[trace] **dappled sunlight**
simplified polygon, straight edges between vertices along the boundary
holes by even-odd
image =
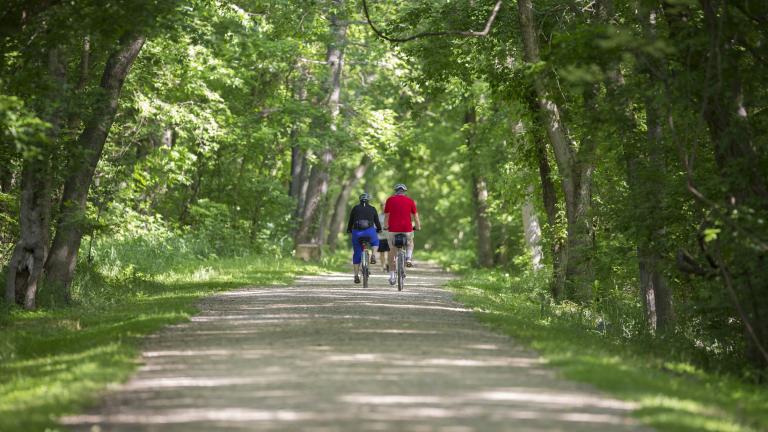
[[[133,380],[122,388],[127,391],[138,390],[144,390],[168,388],[207,387],[216,387],[238,385],[245,385],[263,382],[263,380],[252,378],[232,377],[226,378],[217,378],[191,376],[187,377],[176,377],[149,379],[141,379]]]
[[[534,404],[567,406],[572,407],[594,407],[607,408],[617,410],[632,410],[637,408],[637,404],[596,396],[586,395],[582,393],[555,392],[550,389],[544,388],[503,388],[468,395],[472,398],[496,401],[518,401]]]
[[[475,345],[467,345],[466,347],[468,348],[482,350],[497,350],[500,348],[496,345],[494,344],[477,344]]]
[[[433,330],[419,330],[397,329],[364,329],[362,330],[351,330],[351,333],[361,333],[384,334],[419,334],[424,335],[433,334],[440,334],[441,332]]]
[[[485,431],[508,430],[513,420],[516,430],[592,430],[610,425],[615,430],[642,430],[627,415],[635,406],[598,395],[588,389],[557,379],[539,356],[520,347],[504,336],[492,333],[474,320],[471,310],[452,301],[452,294],[436,286],[431,271],[412,270],[403,292],[390,287],[383,274],[373,278],[370,289],[353,285],[348,274],[301,278],[294,286],[270,288],[245,288],[221,294],[203,301],[203,312],[189,322],[167,328],[148,341],[140,373],[108,397],[104,406],[84,415],[67,417],[63,423],[77,431],[87,431],[93,424],[135,430],[154,430],[161,425],[164,430],[203,431],[225,429],[348,431]]]
[[[413,309],[434,309],[450,311],[461,312],[472,312],[471,309],[460,307],[435,306],[429,305],[398,304],[373,303],[362,303],[362,305],[368,306],[390,308]]]
[[[156,425],[175,423],[187,423],[211,421],[232,422],[275,421],[287,422],[319,418],[314,414],[294,411],[280,410],[275,411],[241,408],[229,408],[213,410],[201,408],[199,409],[181,409],[175,410],[138,412],[133,414],[97,415],[85,415],[65,417],[61,423],[67,425],[108,423],[117,424]]]

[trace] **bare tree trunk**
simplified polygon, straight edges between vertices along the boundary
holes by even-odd
[[[320,245],[324,245],[326,240],[330,222],[334,208],[331,204],[334,200],[326,193],[321,204],[319,221],[313,241],[314,243],[318,243]]]
[[[332,152],[330,148],[326,148],[321,156],[321,161],[311,168],[303,211],[301,217],[301,224],[296,236],[296,243],[310,243],[314,241],[313,235],[316,231],[315,228],[317,221],[318,210],[328,188],[329,174],[329,168],[333,158]]]
[[[486,182],[482,176],[474,175],[472,180],[473,182],[473,195],[475,206],[475,215],[477,224],[478,236],[478,252],[479,264],[483,267],[489,268],[493,266],[494,262],[493,245],[491,234],[491,224],[487,215],[488,207],[488,194]]]
[[[477,123],[477,116],[475,106],[469,106],[465,113],[464,124],[467,129],[466,137],[465,138],[469,156],[474,205],[477,234],[477,246],[478,262],[481,267],[492,267],[494,263],[493,246],[491,238],[491,224],[487,214],[488,208],[488,196],[487,185],[484,177],[479,173],[483,171],[479,165],[479,158],[477,145],[475,137],[475,127]]]
[[[346,42],[347,20],[340,19],[337,13],[343,9],[345,0],[332,0],[334,10],[330,18],[330,28],[331,38],[327,51],[327,61],[330,71],[327,87],[328,92],[329,128],[332,138],[338,128],[336,124],[339,111],[339,106],[341,90],[341,78],[343,67],[343,60],[344,46]],[[335,158],[334,152],[329,141],[320,156],[320,160],[312,169],[301,219],[300,227],[296,235],[296,243],[307,243],[313,240],[312,233],[317,232],[311,228],[317,223],[319,207],[328,190],[329,173],[331,164]]]
[[[640,300],[644,307],[647,328],[652,332],[658,331],[664,332],[672,328],[674,321],[674,314],[671,290],[662,271],[662,253],[654,240],[664,231],[655,214],[658,203],[655,194],[664,188],[663,181],[666,168],[662,157],[663,148],[662,125],[653,98],[649,97],[645,100],[647,133],[645,141],[648,154],[643,154],[633,133],[624,133],[622,147],[627,167],[627,184],[636,206],[633,210],[638,216],[635,229],[637,249]],[[621,95],[620,88],[624,86],[624,79],[617,65],[610,70],[607,85],[609,95],[619,103],[621,112],[629,113],[632,102]],[[639,7],[639,19],[649,40],[655,39],[655,30],[652,26],[656,19],[650,15],[652,11],[644,7]],[[633,131],[642,128],[632,116],[624,114],[625,124],[623,129]],[[641,53],[641,64],[648,68],[658,61]],[[646,70],[651,81],[656,79],[652,71]]]
[[[309,152],[302,152],[301,157],[301,165],[298,177],[298,187],[297,204],[295,216],[298,220],[302,217],[306,204],[306,200],[309,187],[310,170],[308,156]]]
[[[66,64],[59,49],[54,48],[49,51],[48,61],[50,81],[49,98],[41,117],[51,125],[47,135],[48,142],[40,142],[40,154],[23,162],[21,186],[22,190],[20,214],[20,239],[16,245],[8,265],[5,299],[8,304],[16,303],[22,305],[27,309],[35,309],[38,286],[48,253],[51,199],[51,167],[52,159],[51,148],[58,136],[64,115],[63,104],[66,85]]]
[[[584,303],[592,301],[591,282],[593,272],[590,259],[592,240],[592,232],[590,215],[591,191],[591,157],[594,149],[592,140],[587,140],[577,153],[578,146],[569,137],[566,126],[561,117],[560,108],[551,96],[541,73],[534,76],[534,88],[537,99],[538,110],[548,135],[562,180],[562,188],[565,201],[568,230],[567,247],[561,255],[566,278],[564,287],[558,287],[555,291],[564,292],[569,299]],[[540,60],[537,33],[531,0],[518,0],[520,26],[523,36],[525,59],[529,64],[537,64]]]
[[[289,187],[289,196],[297,200],[297,204],[301,185],[301,181],[300,177],[302,172],[306,157],[304,151],[295,144],[291,148],[291,177]],[[291,140],[294,141],[299,132],[295,129],[292,129],[291,134]]]
[[[534,145],[534,152],[540,179],[543,206],[547,219],[547,230],[550,237],[550,244],[552,259],[552,279],[550,285],[550,292],[554,300],[558,301],[564,298],[565,272],[563,265],[565,248],[561,237],[557,235],[558,218],[557,213],[557,195],[555,186],[551,176],[551,170],[546,145],[546,137],[542,132],[543,127],[532,127],[530,135]],[[529,110],[534,114],[539,112],[535,91],[531,88],[528,94],[527,103]]]
[[[332,250],[335,250],[339,235],[345,228],[347,202],[348,202],[352,191],[364,176],[370,164],[370,159],[364,155],[360,162],[347,179],[345,179],[341,186],[341,190],[335,202],[333,214],[330,225],[328,239],[327,243]]]
[[[290,132],[291,154],[291,176],[289,188],[289,195],[297,201],[297,205],[295,215],[297,216],[303,213],[303,204],[300,204],[303,200],[299,198],[302,191],[302,185],[306,178],[306,175],[302,176],[306,171],[306,153],[298,144],[298,139],[300,131],[299,121],[297,120],[292,127]],[[301,65],[299,67],[299,78],[296,83],[294,90],[295,97],[298,102],[305,103],[307,95],[306,84],[309,76],[307,69]]]
[[[537,162],[542,189],[542,201],[547,219],[548,230],[551,237],[550,245],[552,254],[552,280],[550,286],[550,291],[553,299],[557,301],[562,300],[564,296],[565,274],[563,263],[565,259],[564,255],[566,248],[561,237],[557,235],[557,195],[554,183],[551,177],[551,170],[546,150],[545,138],[536,133],[534,137],[536,148],[536,152]]]
[[[78,147],[82,152],[82,160],[73,163],[66,179],[62,199],[61,210],[51,251],[46,264],[47,278],[65,301],[69,300],[69,287],[73,276],[84,227],[82,221],[86,208],[88,192],[105,143],[117,111],[121,89],[133,63],[145,42],[145,36],[134,34],[127,34],[122,37],[118,48],[111,55],[107,62],[100,84],[102,94],[86,122],[85,128],[78,139]]]
[[[572,168],[575,197],[566,200],[567,235],[568,247],[568,259],[566,269],[566,296],[570,299],[583,303],[587,303],[592,300],[593,295],[592,286],[595,278],[593,261],[594,245],[594,232],[591,215],[592,211],[592,175],[594,171],[593,157],[597,139],[592,134],[592,130],[586,130],[581,140],[578,151],[572,147]],[[584,107],[586,112],[591,113],[597,112],[596,96],[597,88],[590,88],[584,91]]]
[[[541,243],[541,229],[533,202],[533,197],[534,187],[529,185],[522,209],[522,218],[525,241],[531,255],[531,262],[533,270],[540,270],[543,266],[543,253]]]
[[[674,321],[674,314],[671,290],[661,269],[662,255],[654,241],[663,231],[663,227],[654,216],[654,194],[663,188],[661,181],[666,170],[661,157],[653,155],[661,150],[662,133],[659,118],[652,101],[648,100],[646,104],[647,142],[651,157],[642,158],[631,139],[625,139],[624,149],[627,159],[627,175],[629,188],[640,208],[638,227],[637,246],[640,293],[644,306],[647,326],[650,330],[664,332],[672,328]],[[648,173],[641,178],[641,170]],[[642,179],[651,179],[652,185]]]

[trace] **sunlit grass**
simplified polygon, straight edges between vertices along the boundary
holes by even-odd
[[[467,272],[464,278],[451,283],[458,300],[474,308],[482,320],[537,350],[548,362],[567,378],[588,383],[617,397],[637,404],[636,417],[660,431],[688,431],[747,432],[768,430],[768,389],[749,384],[732,377],[709,373],[691,364],[668,355],[675,348],[670,346],[667,353],[640,340],[626,340],[616,343],[603,336],[590,325],[585,325],[580,315],[566,307],[556,310],[544,310],[537,294],[541,282],[528,276],[512,277],[496,271]]]
[[[56,430],[55,421],[60,415],[80,411],[109,384],[125,380],[137,367],[138,344],[143,336],[167,325],[185,320],[196,313],[198,300],[213,293],[244,286],[262,286],[288,284],[299,273],[316,273],[322,271],[321,267],[283,259],[260,257],[237,258],[193,261],[174,266],[166,272],[154,274],[123,273],[110,278],[92,269],[83,269],[75,290],[77,305],[65,308],[45,308],[30,312],[14,310],[0,322],[0,432]]]

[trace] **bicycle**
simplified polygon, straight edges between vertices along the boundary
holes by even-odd
[[[362,276],[363,288],[367,288],[370,272],[369,266],[370,256],[370,251],[369,247],[371,239],[367,236],[363,236],[358,239],[360,243],[362,251],[362,258],[360,271]]]
[[[405,258],[408,240],[406,234],[394,234],[394,246],[397,250],[395,264],[397,283],[398,291],[402,291],[404,286],[404,281],[406,276],[405,265]]]

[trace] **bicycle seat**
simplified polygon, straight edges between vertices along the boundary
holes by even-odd
[[[372,239],[368,236],[362,236],[358,238],[359,243],[362,244],[370,244],[371,240]]]

